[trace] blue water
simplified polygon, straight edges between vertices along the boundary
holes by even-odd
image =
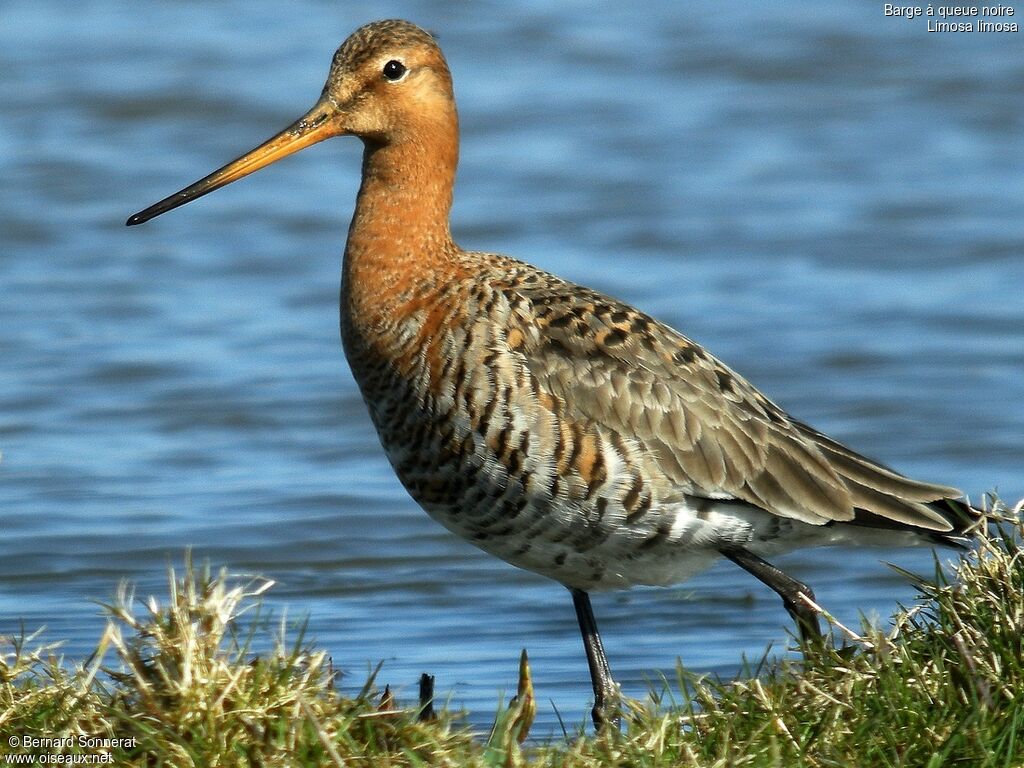
[[[329,651],[354,691],[373,663],[408,702],[420,671],[436,674],[438,691],[484,726],[501,692],[512,693],[518,651],[530,650],[543,729],[555,729],[554,705],[570,723],[583,722],[591,691],[568,595],[561,587],[493,560],[433,524],[404,494],[383,457],[339,348],[336,307],[340,255],[358,181],[360,146],[354,138],[328,142],[147,225],[126,230],[123,219],[262,141],[306,110],[319,93],[333,49],[357,25],[382,16],[404,16],[438,31],[455,76],[464,141],[452,228],[463,246],[512,254],[635,303],[705,344],[797,416],[905,472],[961,487],[974,498],[996,487],[1010,502],[1024,495],[1024,57],[1020,34],[928,34],[923,20],[897,20],[862,2],[521,4],[418,2],[213,3],[6,0],[0,17],[0,451],[0,635],[44,626],[72,660],[92,649],[103,628],[98,606],[126,578],[143,594],[164,593],[164,568],[193,546],[197,558],[276,580],[267,601]],[[692,670],[733,674],[745,656],[786,647],[789,620],[773,594],[725,563],[679,588],[595,596],[594,604],[613,668],[631,696],[682,658]],[[819,550],[780,559],[842,621],[855,625],[861,612],[884,619],[914,591],[879,561],[928,572],[930,550]]]

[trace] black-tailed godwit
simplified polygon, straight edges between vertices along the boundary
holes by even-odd
[[[554,579],[570,590],[584,642],[595,694],[593,717],[598,726],[617,719],[617,695],[587,592],[684,581],[724,556],[778,592],[806,640],[820,635],[811,590],[762,559],[797,547],[865,543],[954,543],[978,517],[955,488],[914,480],[856,453],[786,414],[737,373],[681,334],[626,304],[503,255],[462,250],[452,239],[448,223],[460,141],[450,70],[433,36],[409,22],[388,19],[361,27],[337,49],[322,95],[307,115],[253,151],[127,220],[137,225],[328,137],[353,134],[364,141],[362,180],[345,250],[340,304],[341,332],[346,355],[388,458],[408,492],[433,518],[466,540],[509,563]]]

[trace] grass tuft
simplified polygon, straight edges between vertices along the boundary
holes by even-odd
[[[223,571],[214,576],[187,563],[183,578],[170,571],[168,605],[162,606],[151,596],[138,616],[132,591],[122,587],[113,602],[103,607],[110,618],[93,659],[66,671],[49,647],[27,652],[31,637],[9,641],[10,651],[0,657],[0,753],[83,755],[110,754],[115,765],[207,765],[414,766],[443,764],[446,756],[472,745],[468,731],[452,727],[453,716],[445,712],[432,723],[417,722],[417,708],[402,709],[392,699],[380,709],[372,675],[357,697],[341,696],[335,688],[335,673],[325,651],[308,648],[300,637],[288,645],[283,630],[271,639],[271,651],[259,655],[251,652],[259,622],[260,597],[273,583],[260,579],[238,583]],[[69,742],[34,746],[31,737]],[[9,734],[30,746],[10,747]],[[97,747],[82,738],[112,740]],[[116,666],[100,667],[113,652]],[[252,619],[244,624],[239,618],[251,611]]]
[[[270,633],[260,615],[261,597],[273,584],[263,579],[238,579],[187,563],[181,578],[171,570],[166,606],[151,597],[140,604],[126,587],[104,609],[109,621],[93,655],[82,664],[66,665],[55,645],[41,644],[38,634],[0,640],[0,764],[9,764],[12,756],[77,756],[120,766],[480,766],[506,768],[529,765],[571,768],[701,766],[961,766],[1010,768],[1024,763],[1024,525],[1019,507],[994,524],[948,577],[937,562],[932,578],[912,577],[921,594],[915,605],[897,612],[890,632],[866,625],[858,633],[833,625],[832,642],[847,645],[809,650],[804,662],[761,663],[748,678],[728,681],[696,676],[679,667],[674,685],[652,690],[646,701],[628,701],[624,733],[586,736],[582,727],[561,741],[538,744],[527,739],[536,706],[527,655],[521,657],[517,697],[498,710],[489,738],[476,739],[452,712],[432,712],[427,701],[405,707],[376,685],[377,667],[355,697],[340,694],[329,656],[298,637],[289,642],[283,627]]]

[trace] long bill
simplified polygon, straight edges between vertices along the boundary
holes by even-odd
[[[326,139],[346,132],[339,125],[337,108],[329,100],[321,99],[307,114],[263,144],[182,190],[131,216],[126,222],[127,226],[137,225],[194,200],[256,171],[276,161]]]

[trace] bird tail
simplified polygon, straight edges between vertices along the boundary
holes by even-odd
[[[934,544],[964,548],[976,529],[983,524],[983,511],[970,505],[957,488],[910,479],[883,464],[855,452],[805,424],[796,421],[796,428],[814,442],[850,491],[854,508],[854,518],[843,523],[883,530],[911,532]]]
[[[957,498],[943,498],[925,505],[949,524],[949,530],[940,531],[917,528],[914,532],[930,543],[965,550],[977,530],[985,524],[984,511],[974,507],[967,501]],[[854,519],[845,523],[847,524],[882,530],[907,531],[912,526],[860,509],[856,509]]]

